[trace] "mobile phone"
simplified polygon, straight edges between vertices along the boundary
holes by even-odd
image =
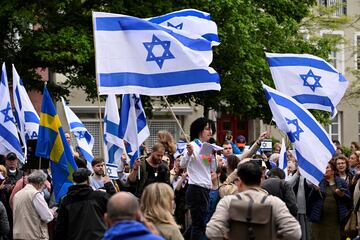
[[[232,130],[231,132],[230,130],[226,132],[226,135],[225,140],[231,140],[232,132]]]

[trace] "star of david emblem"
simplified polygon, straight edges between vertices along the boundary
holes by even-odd
[[[32,134],[31,135],[32,140],[33,139],[38,137],[38,135],[34,130]]]
[[[4,119],[4,123],[10,121],[14,123],[15,123],[15,122],[14,118],[9,115],[10,114],[12,110],[11,111],[11,106],[9,102],[8,101],[7,107],[4,109],[0,111],[4,114],[5,118]]]
[[[300,133],[304,132],[300,127],[297,119],[289,120],[291,119],[285,118],[287,122],[288,125],[294,125],[296,130],[294,131],[295,132],[291,131],[287,133],[289,138],[291,142],[295,142],[295,138],[298,142],[299,141],[300,135]]]
[[[177,25],[173,25],[172,23],[168,22],[167,21],[167,26],[170,27],[172,27],[176,29],[182,30],[183,26],[183,23],[181,23]]]
[[[314,92],[317,87],[322,88],[321,84],[319,82],[321,78],[321,76],[316,75],[312,72],[311,68],[307,74],[300,74],[300,76],[304,82],[303,86],[311,87],[309,88]],[[314,83],[312,84],[311,85],[308,81],[308,78],[312,78],[314,79]]]
[[[162,68],[163,64],[166,59],[175,59],[174,55],[170,52],[170,41],[162,41],[157,37],[154,34],[151,42],[143,42],[143,44],[148,52],[147,56],[146,61],[155,61],[158,65],[160,69]],[[158,53],[162,50],[158,48],[162,46],[163,51],[161,55]],[[154,54],[154,50],[156,50],[155,52]]]
[[[79,132],[74,132],[74,135],[77,139],[82,140],[80,139],[85,138],[85,132],[81,131],[77,131]]]
[[[107,171],[107,175],[110,176],[112,172],[111,168],[110,167],[106,167]]]

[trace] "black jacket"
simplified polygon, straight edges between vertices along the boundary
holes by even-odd
[[[111,197],[108,193],[100,191],[95,191],[88,185],[74,185],[69,187],[67,195],[63,199],[60,204],[55,231],[55,240],[60,240],[64,239],[71,240],[94,240],[102,238],[106,230],[106,225],[103,218],[106,211],[107,200]]]
[[[265,180],[262,184],[262,188],[264,189],[271,195],[279,197],[286,205],[288,208],[291,214],[295,217],[297,216],[297,207],[296,198],[293,190],[291,186],[286,182],[285,181],[278,178],[270,178]]]

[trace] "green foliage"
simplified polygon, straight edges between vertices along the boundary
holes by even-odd
[[[306,41],[299,31],[302,19],[310,16],[310,8],[317,2],[313,0],[212,0],[200,0],[194,1],[176,0],[172,1],[154,0],[45,0],[30,0],[26,1],[14,0],[3,0],[0,12],[0,39],[4,44],[0,52],[0,60],[9,63],[14,63],[26,87],[42,89],[42,85],[34,69],[48,67],[51,71],[64,74],[67,78],[65,82],[53,87],[58,95],[66,95],[73,87],[82,88],[90,99],[94,99],[96,95],[95,66],[91,11],[99,11],[119,13],[141,17],[147,17],[159,15],[185,8],[194,8],[211,13],[213,20],[217,23],[221,44],[214,48],[214,59],[212,65],[220,74],[222,90],[218,92],[214,91],[195,93],[169,97],[170,102],[186,102],[191,101],[204,106],[205,110],[212,109],[226,111],[244,118],[250,118],[259,117],[268,121],[272,117],[262,91],[261,81],[268,85],[273,86],[269,69],[266,61],[264,52],[274,52],[309,53],[324,57],[328,56],[330,41],[319,38]],[[149,106],[150,98],[146,98],[145,106]],[[34,29],[28,26],[36,26]]]
[[[350,157],[350,156],[352,152],[350,148],[345,146],[342,146],[343,152],[344,155],[348,157]]]

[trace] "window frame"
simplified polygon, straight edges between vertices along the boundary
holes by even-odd
[[[338,71],[344,75],[345,73],[345,47],[344,43],[339,43],[341,44],[337,44],[338,51],[336,51],[340,56],[339,65],[341,66],[334,66]],[[344,31],[340,30],[335,30],[323,29],[325,30],[320,30],[320,35],[322,36],[325,34],[337,35],[341,35],[342,39],[344,36]],[[331,60],[332,58],[330,58],[331,55],[329,57]],[[338,60],[335,61],[338,62]],[[333,63],[331,62],[330,62],[331,64]],[[335,59],[337,59],[336,57]]]

